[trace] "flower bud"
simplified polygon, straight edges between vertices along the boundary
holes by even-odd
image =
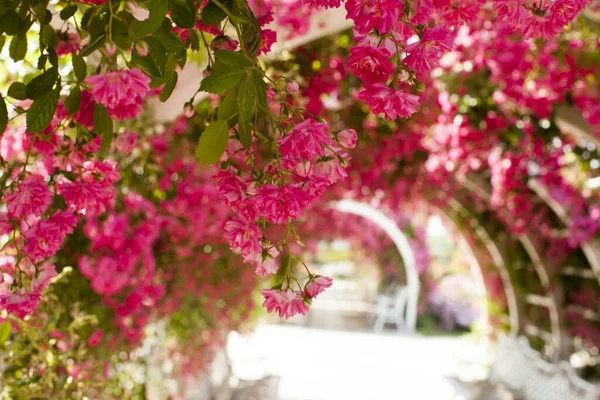
[[[136,3],[130,1],[127,4],[128,11],[133,15],[133,17],[139,21],[144,21],[148,19],[149,17],[149,10],[146,8],[141,6]]]
[[[341,145],[347,148],[351,149],[355,147],[356,145],[357,138],[357,134],[355,130],[353,129],[347,129],[340,131],[338,134],[338,139]]]

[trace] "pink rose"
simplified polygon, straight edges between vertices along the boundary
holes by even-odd
[[[390,74],[394,72],[394,68],[389,59],[389,53],[384,49],[379,49],[368,46],[356,46],[350,49],[349,63],[349,67],[356,76],[368,83],[377,83],[385,81],[389,78]]]
[[[343,130],[338,133],[338,137],[339,143],[343,146],[347,148],[352,149],[356,146],[357,136],[357,132],[353,129],[347,129]]]
[[[332,278],[324,276],[318,276],[310,280],[305,286],[305,292],[307,296],[311,298],[315,298],[319,294],[323,292],[323,291],[331,286],[333,281]]]

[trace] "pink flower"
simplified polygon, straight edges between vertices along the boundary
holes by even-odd
[[[82,256],[79,261],[79,269],[84,276],[90,279],[92,289],[97,293],[101,295],[108,296],[114,295],[122,291],[125,286],[130,282],[131,278],[130,271],[122,266],[114,257],[102,256],[95,264],[86,256]]]
[[[304,302],[301,292],[288,289],[281,293],[279,315],[280,317],[289,318],[299,314],[305,315],[308,310],[308,308]]]
[[[390,74],[394,72],[394,68],[389,59],[389,53],[384,49],[378,49],[374,47],[366,46],[355,46],[350,49],[350,54],[348,62],[350,70],[359,78],[368,83],[376,83],[385,81],[389,78]]]
[[[46,264],[38,268],[38,273],[36,277],[32,281],[31,286],[34,291],[41,292],[49,286],[52,279],[57,275],[56,273],[55,266],[50,264]]]
[[[352,149],[356,146],[357,138],[357,134],[355,130],[353,129],[347,129],[340,131],[338,134],[338,140],[341,145],[346,148]]]
[[[136,117],[139,113],[145,98],[149,90],[150,78],[138,69],[111,72],[101,75],[96,75],[86,78],[85,82],[92,87],[92,94],[94,101],[105,106],[108,110],[111,116],[118,119],[127,119]]]
[[[57,55],[74,54],[81,50],[81,40],[77,32],[71,31],[59,34],[59,39],[56,46],[56,51]]]
[[[105,211],[116,194],[114,187],[107,182],[93,180],[89,182],[83,182],[79,181],[73,182],[68,181],[65,177],[58,180],[57,188],[59,193],[64,197],[66,204],[72,208],[77,213],[90,216],[97,215]]]
[[[94,102],[92,98],[92,93],[87,90],[83,90],[81,94],[81,100],[80,105],[78,110],[73,117],[76,122],[85,126],[89,129],[93,129],[93,120]]]
[[[281,291],[274,289],[266,289],[261,291],[261,293],[265,299],[263,305],[267,310],[270,314],[274,310],[279,312],[280,309]]]
[[[277,273],[279,266],[278,262],[273,258],[267,258],[263,261],[261,256],[257,262],[256,265],[255,273],[260,276],[264,276]]]
[[[59,210],[50,218],[40,220],[29,229],[23,233],[26,242],[23,248],[24,252],[28,255],[32,262],[36,263],[54,255],[59,250],[66,235],[72,233],[73,229],[77,221],[75,216],[69,212],[64,212]]]
[[[101,341],[103,336],[103,332],[101,329],[97,329],[99,330],[94,331],[88,338],[87,344],[91,347],[96,347]]]
[[[252,260],[256,260],[258,256],[262,253],[262,247],[259,240],[262,238],[262,233],[256,223],[247,219],[240,213],[238,214],[232,217],[225,225],[225,237],[229,242],[232,250],[240,249],[242,255],[245,259]]]
[[[149,52],[149,48],[147,43],[143,40],[139,40],[141,41],[136,42],[135,46],[135,50],[139,55],[143,57],[147,56]]]
[[[221,200],[236,212],[238,204],[246,198],[247,185],[240,176],[235,175],[229,171],[222,171],[215,176],[215,177],[219,178],[217,185],[220,195]]]
[[[439,61],[446,52],[451,50],[453,45],[453,32],[444,26],[433,29],[426,27],[420,41],[407,46],[405,50],[409,55],[403,60],[406,65],[418,74],[429,71],[439,66]]]
[[[357,30],[361,33],[367,33],[375,29],[381,34],[387,34],[398,19],[400,14],[404,12],[404,2],[397,0],[348,0],[345,6],[347,13],[347,17],[353,20]]]
[[[288,184],[282,187],[268,184],[257,189],[257,195],[252,199],[260,216],[275,224],[282,224],[287,223],[289,218],[298,219],[308,204],[308,197],[298,184]]]
[[[7,213],[0,212],[0,235],[8,234],[8,233],[12,232],[13,228],[12,223],[11,225],[10,219]]]
[[[259,50],[258,55],[265,54],[269,53],[273,44],[277,42],[277,33],[270,29],[260,29],[260,46]]]
[[[386,120],[394,120],[399,117],[403,118],[407,118],[416,112],[419,101],[419,97],[415,95],[409,94],[389,87],[382,84],[373,84],[365,86],[363,90],[358,95],[359,99],[367,103],[375,114],[383,113]]]
[[[5,194],[3,199],[6,203],[9,215],[13,217],[26,218],[31,215],[39,216],[45,212],[51,204],[53,195],[48,189],[42,177],[35,175],[28,175],[23,181],[19,182],[15,192],[11,194]]]
[[[289,157],[298,162],[305,160],[312,160],[321,157],[324,153],[323,145],[327,146],[331,144],[331,140],[328,131],[328,126],[323,123],[316,122],[311,119],[307,119],[294,127],[285,137],[279,140],[280,150],[283,157]]]
[[[223,35],[219,37],[212,40],[210,44],[210,48],[214,50],[217,49],[222,49],[230,51],[235,51],[239,45],[239,41],[235,40],[228,36]]]
[[[149,17],[149,11],[148,9],[141,6],[134,2],[128,0],[127,4],[127,8],[129,12],[133,15],[133,17],[139,21],[144,21],[148,19]]]
[[[332,184],[347,177],[347,172],[344,166],[341,165],[339,160],[335,155],[334,158],[327,161],[321,162],[314,164],[313,169],[314,174],[319,176],[324,177]]]
[[[547,40],[551,39],[563,30],[564,26],[569,24],[590,1],[584,0],[570,0],[536,1],[528,0],[517,2],[509,0],[494,0],[494,8],[497,12],[499,17],[513,27],[517,29],[521,29],[526,38],[533,38],[540,37]]]
[[[0,310],[6,310],[8,314],[13,314],[22,319],[26,316],[31,314],[37,310],[41,298],[41,294],[35,291],[30,293],[22,292],[11,293],[3,295],[0,295]]]
[[[341,0],[303,0],[304,3],[308,5],[312,8],[336,8],[340,6],[341,2]]]
[[[331,278],[324,276],[317,276],[309,281],[305,286],[305,294],[311,298],[315,298],[319,294],[331,286],[333,281]]]
[[[276,257],[279,255],[279,251],[275,247],[271,247],[268,251],[268,254],[260,254],[255,261],[256,265],[255,273],[260,276],[264,276],[277,273],[280,264],[276,261]]]
[[[288,318],[298,314],[305,315],[309,308],[305,304],[301,292],[295,291],[288,289],[284,291],[276,289],[267,289],[261,291],[261,293],[265,299],[263,305],[269,313],[276,310],[281,318]]]

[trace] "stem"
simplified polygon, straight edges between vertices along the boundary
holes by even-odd
[[[114,16],[112,1],[113,0],[109,0],[108,4],[109,12],[109,33],[108,31],[109,40],[112,44],[112,24]]]
[[[242,35],[239,26],[235,21],[236,17],[231,13],[229,9],[218,0],[212,0],[214,4],[215,4],[224,11],[227,16],[228,16],[231,23],[234,27],[236,31],[240,44],[241,49],[244,55],[250,58],[247,52],[243,36]]]

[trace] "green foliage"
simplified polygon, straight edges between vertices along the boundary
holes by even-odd
[[[26,94],[27,98],[34,100],[38,98],[45,93],[46,93],[53,88],[58,78],[58,69],[54,67],[50,69],[39,75],[29,82],[26,87]]]
[[[204,164],[214,164],[218,162],[224,152],[225,151],[228,139],[228,133],[229,129],[226,121],[219,120],[214,122],[205,129],[200,138],[196,151],[197,159]]]
[[[11,325],[9,321],[5,321],[4,323],[0,324],[0,346],[3,346],[10,336],[12,329]]]
[[[81,91],[80,87],[76,86],[71,90],[70,95],[66,98],[65,102],[65,106],[70,115],[71,115],[75,114],[78,110],[81,102]]]
[[[173,71],[167,75],[167,76],[165,80],[165,84],[160,94],[159,98],[161,102],[164,102],[168,100],[172,93],[176,85],[178,80],[178,76],[177,72]]]
[[[174,22],[178,27],[183,28],[194,28],[196,20],[194,11],[185,1],[181,0],[176,0],[176,1],[171,10],[171,16]]]
[[[244,70],[230,68],[220,64],[216,64],[211,73],[211,75],[204,79],[201,83],[200,89],[203,91],[215,94],[219,94],[224,92],[237,86],[247,74]]]
[[[229,125],[231,127],[235,124],[232,117],[236,115],[237,105],[237,99],[238,93],[237,89],[232,89],[227,92],[225,96],[223,96],[219,104],[218,113],[217,115],[219,120],[228,120]],[[230,117],[233,121],[229,121]]]
[[[0,94],[0,134],[5,131],[6,128],[8,123],[8,112],[5,100]]]
[[[99,156],[101,159],[105,157],[109,149],[113,139],[113,122],[109,114],[108,110],[104,106],[99,104],[95,104],[94,107],[93,120],[94,130],[102,136],[101,145]]]
[[[26,115],[27,128],[27,132],[38,132],[42,131],[48,127],[54,116],[58,104],[59,94],[57,90],[52,90],[42,94],[34,100]]]

